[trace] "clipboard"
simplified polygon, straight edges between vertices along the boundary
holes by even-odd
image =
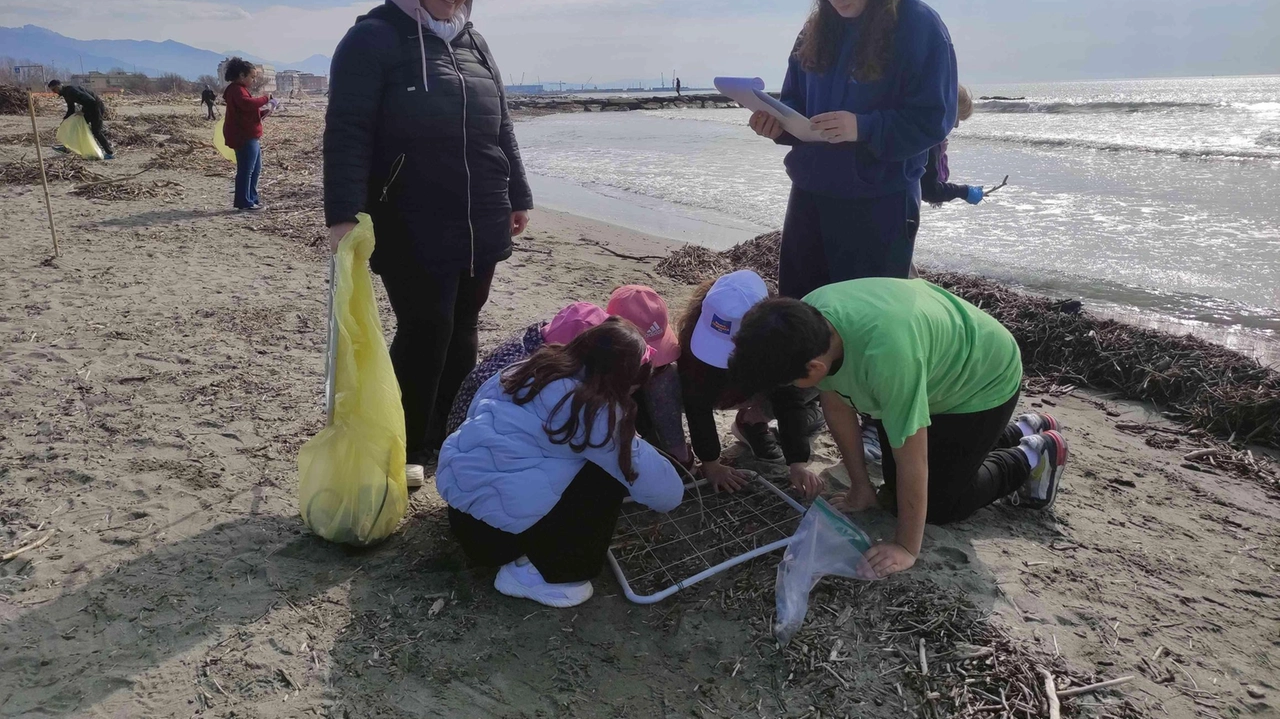
[[[747,109],[766,112],[779,120],[785,130],[802,142],[826,142],[818,133],[812,130],[810,119],[764,92],[765,84],[761,78],[725,77],[718,77],[713,80],[717,90]]]

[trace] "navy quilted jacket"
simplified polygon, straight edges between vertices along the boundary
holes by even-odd
[[[486,267],[511,256],[510,212],[534,206],[506,105],[500,72],[483,38],[468,25],[450,45],[425,28],[420,38],[418,23],[389,2],[360,17],[339,44],[332,61],[330,95],[324,140],[325,212],[328,226],[351,220],[362,210],[371,214],[378,243],[371,261],[374,271],[409,266],[435,272]]]

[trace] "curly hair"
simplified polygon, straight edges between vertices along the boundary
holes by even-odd
[[[869,82],[882,79],[894,56],[894,38],[897,27],[899,0],[869,0],[862,16],[863,27],[855,52],[850,74],[857,82]],[[796,54],[806,72],[822,73],[831,70],[837,62],[845,26],[844,19],[827,0],[816,0],[815,7],[808,19],[797,43]]]
[[[255,68],[253,63],[237,56],[233,57],[226,61],[224,73],[224,80],[227,82],[232,82],[237,80],[241,77],[252,73]]]

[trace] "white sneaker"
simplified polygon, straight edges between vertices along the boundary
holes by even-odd
[[[547,583],[526,556],[500,567],[493,586],[500,592],[508,596],[529,599],[549,607],[564,608],[576,606],[585,602],[593,596],[593,587],[590,581],[558,584]]]
[[[406,464],[405,468],[407,488],[412,489],[421,488],[425,481],[425,469],[423,465],[413,464]]]

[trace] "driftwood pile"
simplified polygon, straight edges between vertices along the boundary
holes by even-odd
[[[27,91],[16,86],[4,84],[0,84],[0,115],[16,115],[29,113]]]
[[[1189,335],[1177,336],[1105,319],[1080,311],[1078,303],[1063,302],[1014,290],[982,278],[957,273],[924,271],[921,276],[951,291],[995,316],[1013,333],[1022,350],[1025,371],[1029,376],[1045,378],[1055,385],[1081,385],[1114,392],[1127,399],[1152,402],[1172,416],[1229,441],[1280,448],[1280,374],[1239,353]],[[691,285],[736,269],[753,269],[768,281],[776,282],[781,233],[771,231],[719,254],[693,245],[675,251],[658,265],[659,273]]]
[[[63,156],[45,157],[45,171],[49,182],[58,181],[93,182],[105,179],[104,177],[87,169],[85,161],[77,157]],[[27,185],[40,185],[41,181],[40,167],[35,157],[33,156],[0,165],[0,184]]]

